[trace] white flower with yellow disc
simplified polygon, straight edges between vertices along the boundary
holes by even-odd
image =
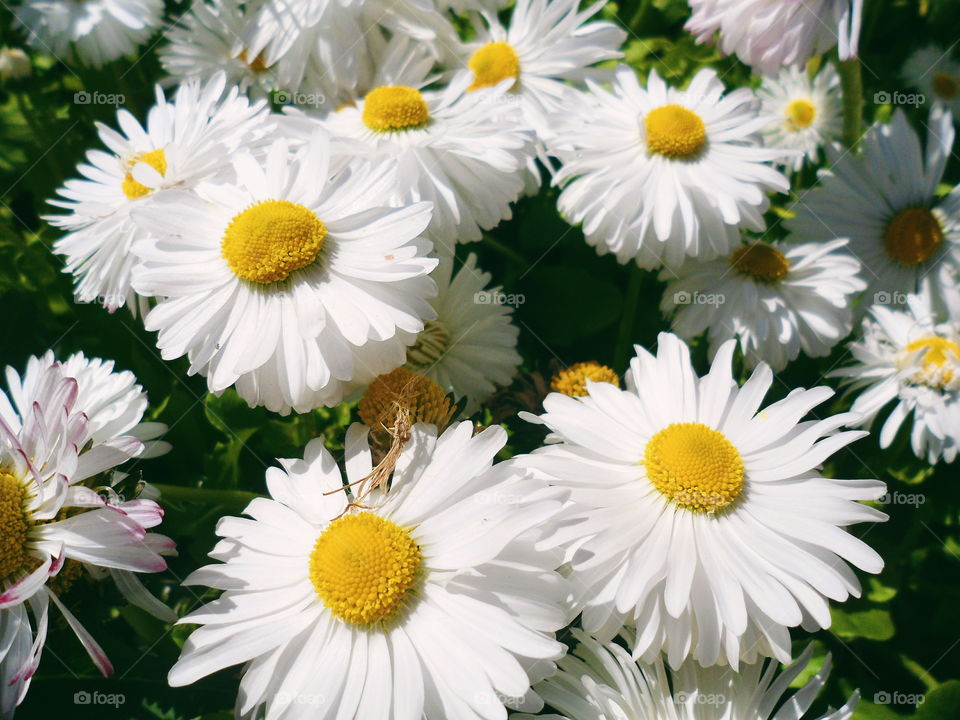
[[[905,62],[901,74],[912,86],[921,90],[923,95],[922,102],[942,104],[955,115],[960,114],[960,64],[951,54],[952,49],[945,49],[935,46],[929,46],[916,50]]]
[[[730,373],[735,341],[722,345],[707,376],[698,377],[691,365],[688,347],[674,335],[663,333],[655,357],[639,345],[622,390],[607,382],[587,382],[588,395],[576,398],[553,392],[544,400],[545,415],[525,418],[545,424],[552,432],[545,447],[516,460],[540,473],[551,485],[570,490],[570,502],[542,547],[565,547],[575,587],[581,588],[582,628],[606,642],[628,626],[634,657],[651,662],[663,651],[674,669],[690,656],[702,665],[752,663],[761,655],[790,660],[790,628],[801,625],[809,631],[831,626],[829,600],[841,601],[860,594],[860,585],[848,563],[875,574],[884,562],[870,547],[843,529],[852,524],[882,520],[887,516],[857,501],[878,499],[885,491],[884,483],[871,479],[832,479],[818,471],[828,457],[867,433],[839,430],[860,418],[849,413],[808,421],[800,420],[834,393],[828,388],[799,389],[761,410],[761,404],[774,379],[768,366],[761,364],[741,388]]]

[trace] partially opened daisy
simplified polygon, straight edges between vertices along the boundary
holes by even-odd
[[[611,91],[593,85],[580,108],[557,133],[550,146],[563,163],[555,180],[563,189],[557,205],[569,222],[582,225],[586,239],[600,254],[613,253],[622,264],[632,261],[645,268],[679,265],[687,256],[709,259],[730,251],[739,240],[739,228],[764,229],[763,214],[768,205],[767,190],[787,191],[789,185],[786,176],[767,164],[790,153],[762,147],[758,133],[770,120],[757,114],[759,102],[746,87],[727,94],[713,69],[700,70],[685,90],[670,88],[653,70],[644,89],[632,69],[623,65],[618,71]]]
[[[945,106],[955,116],[960,115],[960,63],[953,59],[949,50],[933,46],[928,46],[917,50],[904,63],[902,74],[913,86],[921,90],[925,100]]]
[[[536,686],[546,703],[562,714],[538,716],[550,720],[586,720],[632,718],[652,720],[802,720],[814,717],[807,711],[825,685],[831,669],[831,656],[827,655],[821,668],[785,699],[786,690],[797,682],[811,660],[813,646],[809,645],[797,660],[779,674],[776,664],[769,660],[742,666],[738,673],[722,667],[703,667],[690,659],[675,670],[667,669],[659,656],[650,663],[636,663],[624,648],[614,643],[601,644],[579,630],[573,630],[578,645],[559,662],[560,672]],[[851,717],[860,695],[856,692],[843,707],[819,716],[818,720],[846,720]],[[514,720],[533,720],[533,716],[517,715]]]
[[[849,346],[855,362],[833,372],[834,376],[845,377],[851,393],[857,393],[851,411],[862,414],[864,426],[869,427],[880,418],[882,412],[892,407],[884,419],[879,435],[880,448],[889,448],[905,423],[909,424],[910,443],[915,456],[929,463],[953,462],[960,446],[960,309],[960,295],[955,291],[949,314],[939,315],[931,305],[930,298],[924,295],[910,295],[903,310],[875,305],[863,324],[863,337]]]
[[[540,473],[552,485],[570,490],[570,502],[547,545],[566,547],[573,583],[584,590],[580,599],[583,629],[606,642],[628,626],[634,656],[651,663],[663,650],[675,669],[689,656],[704,665],[750,663],[763,655],[790,660],[790,628],[802,624],[807,631],[830,626],[829,602],[859,595],[860,586],[848,563],[873,574],[883,569],[882,558],[844,528],[857,522],[882,520],[887,516],[856,501],[877,499],[886,491],[882,481],[825,478],[818,469],[829,456],[867,433],[839,429],[859,419],[851,412],[808,422],[800,419],[833,394],[829,388],[799,389],[761,410],[761,404],[774,379],[768,366],[761,364],[741,389],[730,374],[735,341],[722,345],[707,376],[695,375],[687,346],[674,335],[663,333],[655,356],[638,346],[623,391],[606,382],[587,383],[588,396],[575,398],[553,392],[544,400],[545,415],[525,417],[545,424],[552,432],[547,445],[519,461]]]
[[[313,720],[348,717],[358,720],[427,720],[507,718],[504,702],[535,712],[542,704],[529,686],[553,671],[565,648],[552,635],[566,623],[566,582],[553,569],[556,559],[533,548],[541,526],[559,511],[562,497],[509,463],[491,464],[507,437],[498,425],[474,436],[472,423],[459,423],[438,437],[432,425],[416,424],[399,460],[388,492],[362,483],[373,470],[364,426],[353,425],[346,436],[346,478],[355,488],[350,495],[335,461],[318,437],[306,446],[304,460],[281,460],[284,469],[270,468],[266,475],[271,498],[255,499],[245,511],[249,518],[223,517],[217,529],[222,539],[210,555],[220,561],[190,574],[186,583],[224,589],[223,596],[183,619],[202,626],[189,637],[168,678],[173,686],[185,685],[218,670],[244,662],[236,713],[267,718],[309,717]]]
[[[470,414],[500,386],[509,385],[522,359],[515,349],[519,332],[511,320],[513,307],[500,301],[505,297],[498,287],[488,288],[492,276],[476,267],[476,256],[471,253],[455,273],[453,258],[443,256],[433,276],[438,286],[438,296],[431,302],[438,316],[427,324],[407,353],[407,367],[432,379],[446,391],[467,399],[465,413]]]
[[[76,59],[84,64],[99,68],[106,63],[131,54],[151,36],[163,23],[164,4],[162,0],[61,0],[25,0],[13,8],[14,18],[25,34],[29,45],[43,52],[51,53],[59,59],[67,61]]]
[[[861,263],[843,251],[846,239],[822,243],[796,244],[749,242],[740,245],[727,257],[705,262],[689,261],[675,270],[663,270],[659,278],[668,282],[660,305],[664,315],[673,316],[672,329],[680,336],[689,340],[707,330],[711,360],[725,341],[737,337],[747,367],[752,368],[763,361],[779,372],[802,351],[810,357],[823,357],[851,331],[853,320],[853,300],[867,285],[860,277]]]
[[[936,196],[955,137],[951,115],[935,108],[930,114],[925,152],[902,110],[896,110],[890,123],[873,125],[861,143],[861,152],[855,155],[836,146],[826,149],[830,170],[821,170],[818,184],[799,198],[793,209],[797,215],[784,223],[796,241],[824,242],[837,238],[849,238],[848,251],[862,263],[868,287],[863,308],[873,304],[902,304],[907,294],[923,291],[930,293],[936,303],[941,303],[944,289],[954,285],[960,264],[960,188],[954,188],[944,199]]]
[[[839,76],[830,64],[825,64],[812,80],[805,69],[796,67],[784,68],[776,78],[766,76],[758,92],[763,112],[775,119],[762,132],[766,145],[799,151],[797,155],[785,161],[795,171],[799,171],[806,162],[816,163],[820,149],[825,145],[839,138],[842,128]]]
[[[701,43],[713,41],[715,33],[719,31],[718,45],[725,54],[735,54],[744,62],[765,75],[776,75],[783,66],[802,66],[813,56],[823,54],[835,46],[842,61],[857,56],[863,5],[863,0],[808,0],[801,2],[781,2],[777,0],[688,0],[693,13],[685,26]]]
[[[145,320],[146,328],[159,332],[157,343],[165,360],[187,355],[191,373],[206,375],[210,391],[218,393],[233,385],[248,403],[284,413],[340,403],[346,383],[362,384],[402,363],[409,334],[418,334],[435,314],[427,299],[435,294],[435,283],[427,276],[438,261],[427,257],[432,245],[420,236],[430,220],[430,203],[383,207],[396,184],[394,163],[385,162],[373,167],[359,163],[341,171],[332,170],[328,139],[320,134],[294,152],[282,138],[272,144],[262,159],[243,153],[234,158],[235,179],[225,183],[203,183],[193,192],[168,193],[136,213],[138,223],[159,239],[138,242],[133,248],[140,260],[132,281],[138,293],[159,299]]]
[[[238,149],[254,145],[272,130],[265,103],[251,104],[235,87],[227,91],[225,76],[221,73],[204,85],[194,80],[181,86],[172,100],[167,100],[158,86],[156,105],[149,111],[145,128],[126,110],[118,110],[119,132],[98,123],[99,136],[109,151],[92,150],[87,153],[87,162],[77,167],[83,179],[68,180],[49,204],[68,210],[68,214],[46,217],[47,222],[68,232],[53,244],[56,252],[66,257],[65,271],[74,274],[76,301],[83,303],[99,302],[111,311],[136,300],[129,283],[135,258],[130,250],[135,239],[145,235],[129,216],[133,209],[148,205],[171,188],[189,188],[201,180],[212,177],[229,166],[229,159]]]

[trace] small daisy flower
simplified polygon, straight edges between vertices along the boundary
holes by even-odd
[[[702,665],[752,663],[761,655],[790,661],[790,628],[801,624],[808,632],[831,625],[829,600],[841,601],[860,594],[860,586],[848,563],[873,574],[883,569],[882,559],[863,542],[843,530],[852,523],[883,520],[887,516],[856,501],[878,499],[885,491],[884,483],[870,479],[831,479],[817,469],[835,452],[867,433],[839,429],[860,418],[850,413],[800,423],[800,419],[833,394],[829,388],[799,389],[761,411],[760,406],[774,379],[768,366],[761,364],[741,389],[730,372],[735,343],[730,340],[719,349],[710,372],[700,379],[692,368],[687,346],[674,335],[663,333],[656,357],[638,345],[623,391],[606,382],[587,382],[588,396],[575,398],[552,392],[544,401],[545,415],[521,414],[526,419],[544,424],[551,430],[547,446],[517,460],[554,486],[570,490],[570,502],[542,547],[564,547],[574,586],[585,589],[579,597],[583,629],[605,643],[628,626],[634,656],[651,663],[663,650],[675,669],[689,656]]]
[[[659,278],[668,282],[660,307],[666,317],[674,316],[672,329],[687,341],[708,330],[710,359],[714,357],[721,345],[731,338],[737,338],[747,367],[752,368],[765,361],[776,373],[797,358],[801,350],[809,357],[823,357],[851,331],[853,321],[852,302],[867,285],[859,276],[861,268],[858,261],[843,251],[846,241],[841,239],[830,242],[792,245],[778,243],[750,242],[740,245],[729,257],[701,263],[690,260],[675,271],[663,270]]]
[[[131,54],[144,44],[163,23],[164,0],[82,0],[26,0],[13,8],[16,24],[21,27],[30,46],[66,61],[77,59],[83,64],[99,68],[109,62]]]
[[[614,370],[595,361],[578,362],[559,371],[550,379],[550,390],[572,397],[581,397],[588,395],[587,382],[606,382],[620,388],[620,377]]]
[[[805,69],[793,67],[783,69],[777,77],[765,77],[758,93],[761,100],[762,112],[776,119],[762,132],[767,146],[802,152],[786,162],[794,172],[801,170],[805,161],[817,163],[820,148],[839,138],[842,130],[842,114],[839,77],[831,64],[826,64],[812,80]]]
[[[862,424],[869,429],[884,409],[893,406],[883,423],[879,436],[880,448],[890,447],[905,422],[912,421],[910,440],[914,455],[932,465],[940,461],[954,462],[960,445],[960,313],[956,302],[945,321],[940,321],[926,296],[910,295],[903,310],[874,305],[863,324],[863,337],[849,346],[856,363],[832,372],[833,376],[844,377],[850,391],[858,393],[851,410],[863,416]]]
[[[562,714],[546,716],[555,720],[595,720],[599,718],[661,718],[665,720],[712,720],[716,718],[743,720],[802,720],[813,717],[808,711],[817,695],[824,687],[832,666],[831,655],[827,655],[819,671],[812,675],[785,700],[783,696],[805,670],[812,656],[812,645],[808,645],[801,656],[780,674],[772,660],[745,665],[736,673],[721,667],[703,667],[690,660],[671,672],[659,656],[650,663],[636,664],[625,649],[614,643],[602,645],[579,630],[573,630],[577,647],[557,664],[561,671],[536,686],[545,702]],[[843,707],[820,716],[818,720],[849,720],[859,699],[856,691]],[[533,716],[517,715],[514,720],[533,720]]]
[[[149,111],[145,128],[126,110],[118,110],[119,132],[98,123],[99,136],[109,151],[92,150],[87,153],[87,163],[77,166],[83,179],[68,180],[49,203],[70,213],[44,218],[53,225],[68,232],[53,244],[56,252],[66,257],[65,271],[74,275],[76,301],[82,303],[100,302],[111,312],[128,303],[136,311],[130,277],[135,260],[130,248],[136,238],[145,236],[130,217],[131,210],[148,205],[172,188],[185,189],[228,168],[230,157],[240,148],[254,145],[272,131],[265,103],[251,104],[235,87],[225,93],[225,77],[222,73],[204,85],[194,80],[181,86],[171,102],[157,87],[157,104]]]
[[[226,667],[244,663],[236,713],[275,720],[308,706],[311,719],[423,718],[427,720],[505,718],[504,702],[535,713],[542,705],[529,686],[552,672],[565,649],[552,635],[566,623],[566,582],[553,569],[556,558],[533,549],[541,526],[559,511],[563,497],[508,463],[493,465],[494,456],[506,443],[506,432],[496,425],[473,437],[472,423],[459,423],[438,437],[431,425],[416,424],[398,462],[389,491],[365,489],[363,482],[373,469],[364,426],[353,425],[346,436],[346,478],[358,495],[349,496],[339,469],[320,437],[308,443],[303,460],[283,460],[265,476],[271,497],[254,500],[245,511],[249,518],[223,517],[217,528],[222,539],[210,555],[220,561],[190,574],[185,583],[223,589],[225,594],[182,620],[203,626],[191,635],[168,677],[172,686],[182,686]]]
[[[443,257],[433,275],[438,285],[438,296],[431,302],[437,314],[436,320],[428,321],[412,346],[408,348],[406,367],[429,377],[457,398],[467,397],[465,412],[469,415],[500,386],[509,385],[516,374],[521,358],[516,349],[519,331],[511,321],[513,307],[499,302],[500,287],[488,288],[492,275],[477,268],[475,255],[471,253],[454,275],[452,258]]]
[[[234,160],[235,179],[230,182],[200,184],[194,192],[169,193],[137,211],[136,220],[158,240],[136,242],[134,250],[140,260],[132,283],[139,294],[159,299],[145,319],[145,327],[158,332],[158,345],[165,360],[187,355],[191,372],[206,376],[210,390],[216,394],[233,385],[248,403],[284,413],[340,403],[347,383],[362,384],[403,363],[406,336],[418,333],[435,314],[428,301],[436,287],[428,276],[437,261],[427,257],[432,244],[420,237],[430,219],[429,202],[390,208],[378,205],[395,189],[395,165],[385,162],[373,168],[358,163],[341,172],[330,172],[331,155],[328,140],[319,134],[292,153],[284,139],[273,142],[262,159],[243,153]]]
[[[594,85],[567,126],[559,130],[551,149],[563,162],[555,181],[563,187],[558,203],[560,211],[572,224],[582,223],[586,239],[600,254],[613,253],[621,264],[633,260],[643,268],[680,265],[687,256],[709,259],[730,251],[739,240],[739,228],[763,230],[768,190],[788,191],[788,178],[766,163],[784,157],[784,151],[762,148],[758,132],[770,119],[757,113],[759,103],[746,87],[724,95],[724,87],[713,70],[700,70],[685,91],[671,88],[652,70],[646,88],[641,87],[633,70],[624,66],[618,70],[611,92]]]
[[[775,76],[783,66],[803,66],[812,56],[824,54],[836,45],[841,61],[856,57],[862,17],[863,0],[810,0],[803,2],[781,2],[777,0],[688,0],[693,14],[684,26],[701,43],[713,41],[715,32],[719,31],[719,48],[726,54],[735,54],[746,64],[766,75]]]
[[[920,89],[926,98],[945,107],[955,116],[960,115],[960,63],[952,58],[949,51],[933,46],[929,46],[917,50],[908,58],[903,67],[902,74],[913,86]]]
[[[848,251],[861,262],[868,286],[863,309],[873,303],[902,304],[907,293],[929,292],[936,303],[941,301],[945,289],[953,286],[960,266],[960,187],[940,200],[935,195],[953,146],[954,130],[950,114],[936,109],[931,113],[925,155],[921,149],[920,139],[899,108],[889,124],[873,125],[861,143],[861,152],[854,155],[836,146],[826,148],[830,170],[821,170],[819,184],[802,195],[793,208],[797,215],[784,223],[796,241],[825,242],[837,238],[849,238]]]

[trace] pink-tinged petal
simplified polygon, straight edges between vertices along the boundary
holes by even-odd
[[[132,436],[125,436],[99,444],[79,456],[78,466],[71,482],[75,483],[111,469],[140,454],[143,450],[143,443]]]
[[[78,638],[99,671],[106,677],[111,676],[114,671],[113,667],[104,651],[70,611],[61,602],[54,592],[48,591],[49,597],[60,610],[67,622]]]
[[[135,522],[146,528],[150,528],[160,524],[164,516],[164,510],[159,504],[151,500],[140,498],[138,499],[129,501],[125,501],[116,506],[121,509]]]
[[[6,609],[25,601],[41,590],[51,575],[51,568],[54,563],[54,558],[47,556],[35,570],[6,589],[0,596],[0,610]]]

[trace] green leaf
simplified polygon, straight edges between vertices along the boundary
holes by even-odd
[[[960,680],[952,679],[941,684],[925,696],[924,701],[920,704],[914,717],[918,720],[956,720],[960,711]]]
[[[891,639],[895,633],[893,622],[889,612],[885,610],[875,609],[853,612],[847,612],[834,608],[832,612],[832,630],[838,637],[851,639],[858,638],[880,641],[885,641]]]

